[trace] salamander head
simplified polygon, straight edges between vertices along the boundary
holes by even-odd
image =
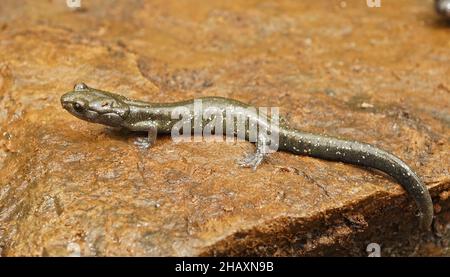
[[[74,90],[61,96],[61,103],[63,107],[73,115],[79,118],[90,122],[99,123],[110,126],[117,127],[121,126],[126,119],[129,113],[129,107],[126,103],[126,98],[122,96],[88,87],[85,83],[80,83],[75,85]]]

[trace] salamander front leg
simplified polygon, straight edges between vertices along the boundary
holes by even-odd
[[[267,150],[268,146],[268,142],[267,138],[263,135],[259,135],[258,140],[256,146],[257,147],[255,153],[248,154],[246,157],[238,161],[238,164],[242,167],[250,167],[254,170],[258,169],[257,168],[263,161],[268,154],[269,153]]]
[[[152,146],[156,143],[157,135],[157,128],[156,124],[143,122],[138,125],[133,126],[133,130],[136,131],[147,131],[148,133],[147,137],[140,137],[136,139],[135,144],[140,148],[146,149],[151,147]]]

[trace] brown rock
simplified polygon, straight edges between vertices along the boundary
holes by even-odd
[[[226,96],[260,106],[278,106],[293,125],[304,130],[359,140],[377,145],[398,155],[414,168],[428,185],[440,208],[439,226],[448,225],[450,201],[442,193],[450,189],[450,105],[449,28],[439,21],[426,1],[391,1],[379,9],[366,7],[364,1],[348,0],[345,6],[329,1],[236,1],[191,3],[182,1],[85,1],[81,10],[71,10],[61,1],[2,1],[0,12],[0,251],[2,256],[109,255],[366,255],[366,246],[372,242],[382,244],[382,255],[435,255],[437,250],[429,251],[429,234],[418,234],[413,204],[398,184],[380,173],[353,166],[277,152],[255,172],[237,167],[235,160],[254,148],[251,144],[199,143],[176,144],[164,137],[149,151],[139,150],[133,143],[137,135],[118,132],[76,119],[60,107],[59,97],[77,82],[84,81],[91,86],[154,102],[174,101],[207,95]],[[421,253],[415,245],[422,240],[427,241]]]

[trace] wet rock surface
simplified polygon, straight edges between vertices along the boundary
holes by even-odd
[[[431,1],[388,1],[380,8],[368,8],[364,1],[151,1],[83,1],[80,9],[69,9],[63,1],[2,1],[0,12],[0,250],[1,256],[132,255],[158,256],[189,255],[367,255],[366,246],[374,241],[382,246],[382,255],[444,255],[445,249],[434,246],[447,244],[450,216],[450,65],[450,27],[435,15]],[[255,148],[249,143],[175,143],[169,138],[161,137],[153,148],[144,151],[133,144],[139,135],[117,131],[79,120],[62,109],[58,98],[78,81],[134,98],[156,102],[176,101],[201,96],[221,96],[233,98],[258,106],[277,106],[294,126],[303,130],[371,143],[396,154],[409,164],[430,188],[435,204],[436,220],[431,233],[419,233],[412,202],[396,182],[376,171],[287,153],[274,153],[256,172],[238,167],[234,161]]]

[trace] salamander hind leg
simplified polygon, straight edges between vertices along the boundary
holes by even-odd
[[[258,138],[257,145],[256,143],[257,148],[255,152],[247,155],[247,156],[237,162],[241,167],[248,167],[254,169],[252,170],[256,170],[259,165],[261,164],[268,154],[267,147],[268,149],[268,144],[267,140],[264,135],[259,135]]]
[[[251,167],[254,171],[259,166],[264,159],[265,155],[262,154],[257,151],[254,153],[248,154],[246,157],[238,161],[238,164],[243,167]]]

